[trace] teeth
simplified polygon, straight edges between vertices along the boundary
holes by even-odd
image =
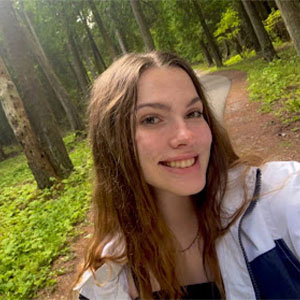
[[[177,161],[168,162],[164,163],[169,167],[176,168],[186,168],[192,166],[195,162],[195,158],[192,158],[192,159]]]

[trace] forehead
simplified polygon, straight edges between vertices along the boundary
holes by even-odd
[[[185,100],[185,99],[189,100],[194,97],[198,96],[197,92],[193,83],[191,79],[187,73],[182,69],[178,67],[152,67],[147,70],[142,74],[137,86],[137,102],[140,103],[147,101],[158,101],[182,99]]]

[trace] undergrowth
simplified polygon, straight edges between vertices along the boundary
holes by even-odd
[[[261,103],[261,112],[272,112],[281,119],[282,123],[289,124],[300,120],[300,59],[293,48],[289,48],[279,52],[279,59],[274,59],[272,62],[268,63],[261,58],[253,61],[245,61],[232,67],[248,72],[248,89],[250,93],[250,100]]]
[[[74,150],[69,153],[75,169],[68,178],[56,183],[54,179],[54,184],[50,189],[38,190],[25,158],[23,154],[0,163],[0,294],[0,299],[31,299],[41,287],[54,285],[57,271],[51,269],[51,263],[59,256],[68,257],[68,247],[67,240],[76,233],[73,226],[84,219],[90,203],[90,176],[91,162],[90,153],[85,141],[75,142],[75,135],[71,135],[65,138],[66,147]]]

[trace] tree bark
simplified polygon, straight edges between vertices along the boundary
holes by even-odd
[[[0,24],[3,34],[4,41],[8,50],[11,66],[18,78],[18,86],[21,90],[25,108],[31,122],[34,131],[38,138],[39,145],[46,154],[57,177],[62,178],[68,176],[72,170],[73,166],[61,137],[57,124],[55,123],[53,114],[48,105],[43,88],[34,68],[36,64],[32,52],[24,35],[22,28],[18,22],[10,0],[0,0]]]
[[[88,0],[90,6],[94,17],[97,24],[99,30],[109,51],[108,51],[111,58],[113,60],[118,56],[118,52],[115,46],[106,29],[103,23],[99,13],[94,2],[94,0]]]
[[[259,17],[260,15],[261,20],[263,20],[267,19],[269,14],[266,7],[265,6],[263,2],[264,1],[253,1],[253,3],[257,12],[258,12]]]
[[[125,45],[125,41],[124,41],[120,32],[117,27],[115,30],[115,32],[118,42],[119,45],[123,55],[127,53],[128,53]]]
[[[0,145],[0,161],[1,161],[5,160],[7,156],[6,155],[2,147],[2,145]],[[1,96],[0,98],[0,103],[1,101]],[[1,94],[1,89],[0,92]],[[0,84],[1,86],[1,82]]]
[[[256,11],[252,1],[246,0],[242,0],[242,2],[251,22],[259,42],[262,50],[262,54],[265,59],[270,62],[271,61],[275,58],[277,58],[277,55],[267,32],[266,31],[262,22]]]
[[[81,12],[82,11],[78,11],[79,16],[84,26],[87,33],[88,38],[91,46],[94,58],[96,68],[98,72],[98,74],[101,74],[106,68],[106,66],[101,54],[97,46],[90,29],[87,23],[87,21],[85,17]]]
[[[300,57],[300,2],[296,0],[282,1],[284,0],[276,0],[276,3],[280,11],[285,24],[288,31],[292,40],[299,57]]]
[[[71,127],[74,132],[79,132],[84,130],[84,126],[77,112],[77,111],[69,97],[67,92],[61,83],[59,79],[55,73],[40,43],[35,31],[29,18],[25,10],[21,10],[24,17],[24,20],[29,30],[29,31],[24,27],[28,40],[32,50],[36,57],[46,77],[49,82],[61,104],[66,114],[68,120]]]
[[[214,59],[217,66],[217,67],[221,67],[223,66],[222,59],[220,53],[220,52],[216,43],[213,36],[210,32],[206,23],[200,6],[197,0],[192,0],[192,2],[196,11],[197,14],[207,40],[208,44],[212,54],[213,59]]]
[[[67,47],[72,56],[72,65],[76,74],[77,78],[79,82],[82,93],[85,95],[88,89],[90,82],[88,75],[82,61],[74,39],[73,34],[69,33],[67,43]]]
[[[85,95],[88,89],[90,82],[88,75],[81,59],[80,56],[77,46],[75,42],[74,35],[69,25],[69,19],[67,15],[65,10],[64,3],[62,3],[61,10],[57,13],[59,13],[61,18],[62,24],[66,31],[67,37],[68,37],[66,43],[68,50],[71,54],[72,58],[72,65],[76,74],[83,95]]]
[[[123,54],[125,54],[129,52],[129,49],[126,41],[125,34],[123,30],[123,27],[120,21],[116,16],[117,6],[116,6],[114,1],[110,1],[109,10],[109,12],[110,16],[115,28],[115,33],[121,50]]]
[[[201,38],[200,43],[200,45],[202,49],[204,55],[208,64],[208,66],[209,66],[213,65],[213,61],[209,52],[206,46],[204,41]]]
[[[254,49],[256,53],[259,53],[261,50],[260,44],[258,40],[257,36],[254,30],[253,26],[247,13],[245,10],[244,6],[241,1],[242,0],[236,0],[235,2],[237,6],[237,9],[239,13],[240,18],[245,22],[243,22],[244,26],[244,30],[245,30]]]
[[[150,51],[155,50],[155,48],[153,40],[149,29],[146,22],[146,19],[143,13],[139,0],[130,0],[130,2],[134,15],[139,27],[143,40],[147,50]]]
[[[0,58],[0,101],[8,121],[14,133],[17,140],[23,149],[29,166],[33,174],[39,188],[49,187],[51,184],[51,177],[57,177],[56,173],[51,164],[46,153],[41,148],[33,131],[24,108],[23,103],[13,82],[10,77],[1,57]]]

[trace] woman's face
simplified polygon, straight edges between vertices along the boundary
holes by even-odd
[[[153,187],[157,194],[168,193],[183,196],[191,195],[199,192],[204,188],[206,181],[206,173],[210,155],[210,150],[212,139],[210,128],[203,117],[203,106],[191,79],[185,71],[176,67],[153,67],[143,73],[138,83],[138,89],[136,115],[136,134],[135,139],[139,159],[146,182]]]

